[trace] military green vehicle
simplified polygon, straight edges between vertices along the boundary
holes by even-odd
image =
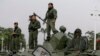
[[[73,50],[71,50],[69,52],[72,52],[72,54],[71,53],[69,53],[67,55],[64,54],[65,48],[67,46],[66,44],[68,44],[72,39],[73,38],[73,34],[70,33],[66,34],[64,32],[58,32],[58,33],[52,35],[51,40],[50,41],[45,41],[43,45],[51,53],[51,56],[72,56],[75,55],[75,56],[100,56],[99,52],[100,53],[100,50],[90,50],[90,49],[87,49],[85,52],[82,53],[74,52]],[[65,31],[65,28],[64,27],[60,27],[60,29],[62,31],[64,30]],[[84,36],[85,38],[86,36]],[[65,43],[67,43],[65,44]],[[95,43],[95,42],[94,43]],[[94,46],[95,47],[95,46]],[[78,54],[78,55],[77,54]]]
[[[44,42],[44,45],[43,45],[49,52],[50,50],[51,56],[74,56],[70,54],[67,55],[64,55],[64,48],[63,50],[62,45],[58,45],[62,43],[60,42],[62,39],[61,35],[62,36],[64,34],[61,33],[56,34],[60,36],[61,37],[52,37],[51,41],[49,42]],[[79,56],[100,56],[100,50],[88,50],[85,52],[80,54]]]
[[[43,45],[41,47],[40,45],[38,46],[33,50],[31,50],[26,47],[26,49],[23,49],[18,52],[18,53],[13,55],[13,54],[9,52],[11,51],[7,52],[0,52],[0,56],[73,56],[71,54],[65,55],[64,54],[65,47],[68,46],[66,44],[70,41],[72,40],[73,36],[73,34],[71,33],[66,34],[64,31],[66,31],[66,28],[65,27],[61,27],[60,30],[61,31],[55,34],[52,34],[51,39],[50,41],[44,41]],[[97,46],[97,48],[98,46],[97,50],[87,50],[86,52],[82,53],[80,53],[84,56],[100,56],[100,49],[98,49],[99,47],[100,47],[99,42],[100,44],[99,39],[97,39],[97,43],[98,41]],[[40,54],[42,55],[39,55]]]

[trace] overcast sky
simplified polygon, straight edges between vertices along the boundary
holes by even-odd
[[[25,35],[26,40],[28,41],[28,33],[29,15],[30,15],[34,12],[35,12],[40,16],[43,18],[45,17],[45,13],[46,13],[48,7],[48,3],[50,2],[54,3],[54,7],[57,9],[58,13],[58,17],[56,23],[56,27],[58,30],[60,26],[63,25],[67,28],[67,32],[74,32],[75,29],[78,28],[82,29],[83,33],[82,31],[83,35],[85,35],[83,34],[87,31],[95,30],[96,28],[96,32],[100,32],[100,17],[98,16],[97,16],[100,12],[100,0],[0,0],[0,26],[8,28],[9,27],[13,27],[13,23],[17,21],[19,22],[19,25],[22,30],[22,33],[26,34]],[[39,44],[41,44],[43,41],[42,42],[43,38],[44,37],[40,37],[40,36],[44,36],[43,35],[42,33],[39,33],[39,39],[37,40],[39,40]],[[42,27],[45,28],[45,25],[42,24],[43,23],[40,19],[39,21],[41,22]],[[96,15],[95,16],[91,16],[90,14],[92,13]]]

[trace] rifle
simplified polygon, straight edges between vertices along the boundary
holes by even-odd
[[[45,23],[48,23],[43,20],[45,19],[43,19],[35,13],[32,13],[35,15],[41,20]]]

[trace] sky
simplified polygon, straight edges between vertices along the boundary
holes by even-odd
[[[47,10],[48,6],[48,3],[51,2],[54,4],[54,8],[57,9],[58,15],[58,17],[56,23],[56,27],[59,31],[59,27],[63,25],[64,26],[67,28],[67,32],[71,32],[73,33],[76,28],[80,28],[82,31],[83,35],[85,35],[85,32],[93,30],[97,32],[100,32],[100,24],[99,20],[100,22],[100,17],[97,15],[100,14],[100,0],[0,0],[0,26],[8,28],[11,27],[13,28],[13,24],[14,22],[18,22],[19,23],[19,27],[22,29],[22,33],[25,34],[25,38],[28,44],[28,34],[29,36],[28,29],[29,19],[29,15],[32,15],[34,11],[36,13],[44,19],[45,18],[45,14]],[[38,38],[39,44],[42,44],[43,42],[43,33],[40,32]],[[42,27],[42,28],[46,28],[46,25],[43,25],[43,22],[37,18],[41,23]],[[89,15],[92,13],[95,15],[93,16]]]

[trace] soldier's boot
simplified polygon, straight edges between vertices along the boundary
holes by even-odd
[[[34,49],[34,44],[30,44],[32,45],[29,45],[29,50]]]
[[[54,34],[58,33],[58,30],[55,29],[53,32]]]
[[[37,39],[35,40],[35,44],[34,48],[37,47],[38,43],[37,45]]]
[[[47,36],[47,37],[46,41],[50,41],[50,36]]]

